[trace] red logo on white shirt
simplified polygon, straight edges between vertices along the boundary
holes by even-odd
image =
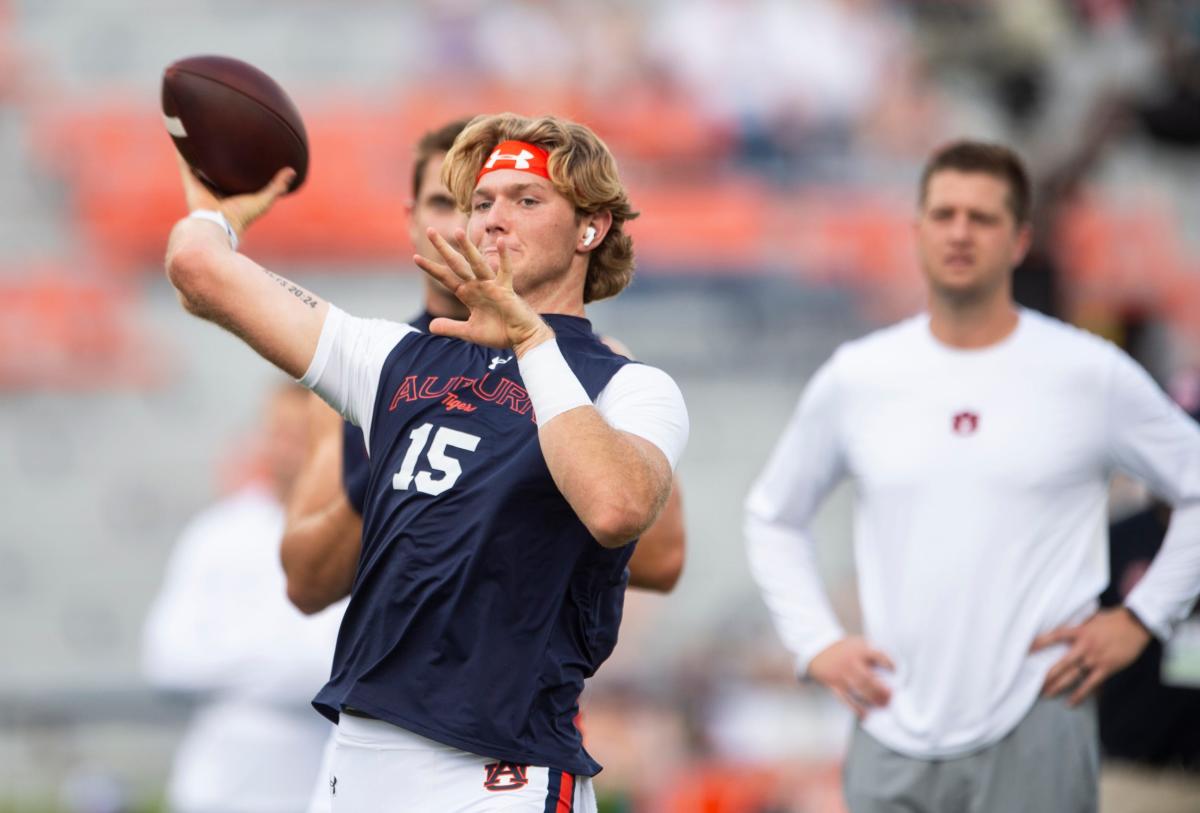
[[[954,415],[952,421],[952,428],[955,434],[962,435],[970,435],[976,432],[979,422],[979,415],[973,412],[965,411]]]

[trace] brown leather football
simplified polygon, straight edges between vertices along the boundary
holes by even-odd
[[[180,153],[201,180],[221,196],[257,191],[266,185],[279,169],[291,166],[297,173],[288,191],[295,191],[304,181],[308,170],[309,152],[305,128],[297,108],[280,86],[264,72],[242,61],[222,56],[194,56],[174,62],[164,70],[161,97],[165,125]]]

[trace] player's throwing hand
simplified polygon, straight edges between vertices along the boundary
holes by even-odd
[[[219,198],[197,178],[184,159],[176,153],[189,212],[200,210],[217,211],[222,213],[239,238],[252,223],[267,212],[278,198],[287,193],[290,183],[297,173],[291,168],[282,168],[262,190],[252,193]]]
[[[462,229],[456,231],[453,246],[431,227],[426,234],[445,262],[440,262],[417,255],[413,258],[418,266],[449,290],[470,309],[470,315],[466,321],[443,318],[434,319],[429,326],[432,333],[461,339],[477,344],[499,348],[512,348],[518,358],[537,345],[554,338],[554,332],[514,290],[512,272],[504,239],[497,240],[497,261],[494,268],[470,241]]]

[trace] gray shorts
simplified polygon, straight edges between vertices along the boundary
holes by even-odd
[[[884,747],[857,727],[845,763],[843,780],[847,804],[851,813],[1012,813],[1016,812],[1093,813],[1097,810],[1099,753],[1095,702],[1090,699],[1074,709],[1068,706],[1065,697],[1039,699],[1017,727],[1000,741],[977,752],[955,758],[926,760],[903,756]]]

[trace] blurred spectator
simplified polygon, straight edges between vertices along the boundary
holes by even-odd
[[[484,4],[476,17],[474,49],[483,76],[493,80],[501,80],[516,89],[533,85],[540,91],[547,85],[568,82],[579,73],[573,33],[563,4],[549,0],[517,0],[517,2]],[[522,54],[520,59],[511,59],[513,53]],[[496,42],[504,42],[504,47],[495,47]]]
[[[143,666],[147,678],[159,688],[193,695],[199,704],[177,752],[168,788],[168,806],[178,813],[268,813],[304,810],[331,726],[310,707],[311,698],[327,678],[343,604],[306,618],[288,602],[279,557],[285,502],[297,474],[305,446],[307,426],[306,391],[289,383],[273,393],[267,406],[263,430],[267,482],[250,484],[198,515],[184,531],[170,559],[164,584],[152,607],[145,628]]]
[[[907,40],[885,7],[869,0],[811,0],[802,4],[781,0],[673,2],[666,2],[650,29],[648,47],[656,60],[675,75],[715,126],[731,132],[739,145],[742,158],[753,164],[772,166],[780,159],[818,159],[845,149],[859,122],[867,118],[896,77],[889,73],[897,54],[906,51]]]
[[[1058,164],[1035,179],[1031,220],[1033,229],[1031,247],[1024,259],[1014,270],[1013,293],[1015,302],[1056,318],[1065,318],[1062,291],[1062,267],[1059,242],[1061,224],[1089,174],[1094,170],[1115,136],[1121,131],[1125,118],[1121,110],[1107,101],[1093,109],[1086,124],[1076,138],[1068,140]]]
[[[1155,33],[1159,51],[1159,81],[1157,87],[1133,104],[1142,125],[1149,135],[1161,144],[1185,147],[1200,147],[1200,6],[1192,0],[1160,0],[1144,4],[1150,28]]]

